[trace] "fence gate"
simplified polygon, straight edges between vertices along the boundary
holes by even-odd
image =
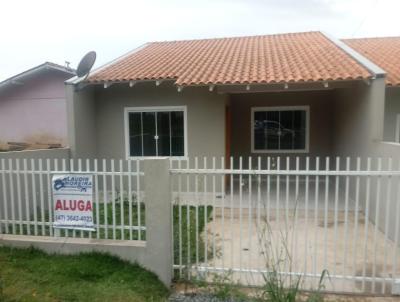
[[[400,214],[400,165],[390,159],[310,158],[278,158],[229,159],[229,170],[225,166],[225,158],[200,159],[196,158],[185,161],[171,162],[173,215],[174,272],[176,278],[201,278],[211,281],[217,279],[253,286],[262,285],[271,273],[276,273],[282,282],[288,286],[299,280],[302,289],[317,289],[322,273],[327,272],[324,282],[324,290],[338,292],[388,294],[396,293],[400,276],[399,224]]]

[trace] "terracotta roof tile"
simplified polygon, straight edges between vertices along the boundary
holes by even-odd
[[[400,86],[400,37],[382,37],[380,38],[372,38],[350,39],[345,39],[342,41],[350,46],[376,64],[387,72],[386,81],[387,86]]]
[[[174,79],[178,85],[240,84],[263,83],[298,82],[337,80],[348,80],[366,78],[371,76],[369,72],[330,40],[320,32],[297,33],[259,36],[162,42],[153,42],[138,50],[93,73],[87,81],[92,82],[147,80]]]

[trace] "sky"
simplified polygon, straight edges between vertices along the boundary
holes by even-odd
[[[149,0],[145,1],[127,0],[70,0],[66,1],[52,0],[5,0],[1,2],[0,19],[0,81],[47,61],[64,65],[67,60],[75,68],[84,54],[91,50],[98,52],[95,68],[147,42],[158,41],[256,35],[320,30],[338,38],[385,36],[400,36],[400,0],[225,0],[164,0]]]

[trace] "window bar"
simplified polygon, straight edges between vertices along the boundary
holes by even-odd
[[[17,200],[18,214],[19,226],[19,230],[18,234],[21,235],[23,235],[23,225],[22,220],[23,222],[22,211],[22,205],[21,188],[20,169],[20,161],[17,157],[16,162],[16,173],[17,193]]]
[[[103,167],[103,173],[104,171],[103,178],[103,198],[104,218],[104,231],[105,239],[108,239],[108,205],[107,178],[107,173],[106,175],[107,169],[107,164],[106,159],[103,159],[102,163]]]
[[[372,278],[373,276],[372,285],[372,292],[375,293],[376,283],[376,274],[377,252],[377,243],[378,229],[380,212],[381,196],[380,198],[381,190],[381,181],[382,177],[378,175],[377,180],[376,197],[375,208],[375,212],[373,240],[373,259]],[[382,158],[378,158],[378,171],[382,171]]]

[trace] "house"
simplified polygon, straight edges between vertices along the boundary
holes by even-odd
[[[342,40],[347,44],[354,49],[375,63],[387,72],[386,82],[384,130],[384,140],[399,143],[400,141],[400,37],[383,37],[379,38],[372,38],[352,39]]]
[[[321,32],[305,32],[273,35],[149,43],[93,71],[87,79],[74,78],[66,82],[69,116],[69,140],[73,157],[121,158],[132,159],[161,156],[170,156],[176,159],[202,157],[246,158],[264,156],[301,157],[312,156],[360,156],[373,154],[376,143],[383,140],[385,71],[346,44]]]
[[[26,149],[43,148],[67,145],[67,134],[66,111],[64,81],[69,78],[75,75],[75,71],[70,68],[47,62],[0,82],[0,149]]]

